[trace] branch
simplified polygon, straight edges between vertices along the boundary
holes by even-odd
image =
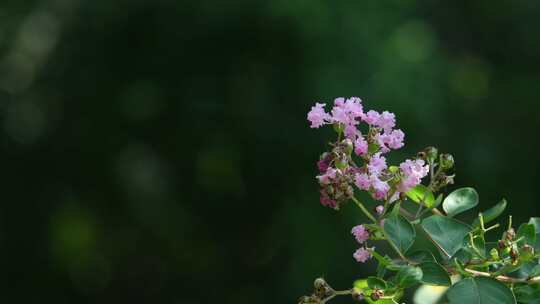
[[[475,276],[487,277],[491,277],[499,281],[509,283],[526,283],[531,284],[540,283],[540,276],[538,276],[530,278],[522,278],[524,279],[510,277],[502,275],[496,276],[494,278],[491,274],[487,272],[483,272],[466,268],[465,267],[465,271]]]

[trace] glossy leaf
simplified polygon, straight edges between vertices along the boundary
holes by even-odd
[[[436,260],[432,253],[426,250],[416,250],[406,255],[408,259],[412,261],[417,263],[428,262],[435,262]]]
[[[478,204],[479,198],[478,193],[473,188],[467,187],[465,188],[461,188],[454,191],[447,196],[442,203],[444,211],[451,217],[468,210],[474,207]]]
[[[529,224],[531,224],[535,226],[536,235],[535,250],[538,251],[540,250],[540,218],[538,217],[534,217],[530,219]]]
[[[377,288],[379,289],[383,289],[383,290],[387,288],[387,285],[385,281],[377,277],[368,277],[367,282],[369,288],[373,289]]]
[[[444,286],[450,286],[451,282],[450,278],[446,270],[440,265],[435,262],[424,262],[419,266],[422,270],[423,275],[421,281],[426,284]]]
[[[431,239],[444,254],[447,258],[453,256],[457,251],[463,247],[465,237],[471,229],[468,225],[454,219],[438,215],[433,215],[423,220],[421,225]]]
[[[528,244],[532,246],[534,246],[536,241],[536,235],[535,226],[532,224],[521,224],[519,228],[517,234],[517,239],[523,239],[518,242],[518,246],[523,246],[524,244]]]
[[[423,202],[426,207],[431,208],[434,206],[435,200],[434,196],[431,190],[427,187],[421,184],[419,184],[408,191],[406,194],[408,198],[417,203],[419,203]]]
[[[540,304],[540,290],[529,285],[524,285],[526,286],[519,286],[514,289],[515,294],[516,298],[519,303],[532,304]]]
[[[404,266],[399,270],[395,278],[395,280],[396,284],[404,288],[410,287],[418,283],[422,280],[423,274],[422,270],[420,267],[410,266]]]
[[[501,201],[494,206],[487,210],[483,212],[482,213],[484,224],[485,224],[492,221],[502,214],[504,211],[507,205],[507,201],[503,198]],[[479,227],[480,226],[480,222],[479,218],[476,218],[473,223],[474,228],[475,227]]]
[[[384,220],[384,229],[389,238],[398,248],[402,253],[406,252],[410,247],[413,243],[416,235],[415,229],[411,223],[401,215],[392,215]]]
[[[478,278],[467,278],[460,281],[455,284],[448,289],[446,295],[449,304],[464,304],[468,303],[483,304],[512,304],[516,303],[515,297],[510,289],[504,284],[492,278],[476,277]]]

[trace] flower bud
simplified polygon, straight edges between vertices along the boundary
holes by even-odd
[[[326,282],[323,278],[317,278],[314,282],[314,293],[317,297],[322,299],[327,297],[332,294],[333,290],[332,289]]]
[[[515,238],[516,234],[515,230],[513,228],[509,228],[505,233],[505,239],[508,239],[506,240],[511,241]]]
[[[360,302],[364,300],[364,295],[361,290],[357,288],[353,288],[352,292],[351,294],[354,301],[356,301]]]
[[[430,162],[434,162],[437,158],[438,154],[438,150],[434,147],[430,146],[431,147],[427,147],[424,151],[426,155],[428,161]]]
[[[348,164],[348,158],[346,154],[343,154],[339,156],[341,157],[335,159],[335,162],[336,168],[343,170],[347,168]]]
[[[378,300],[382,297],[384,296],[384,295],[383,291],[377,288],[375,288],[372,293],[371,296],[370,296],[373,301],[377,301]]]
[[[492,259],[496,261],[500,260],[500,258],[498,252],[496,248],[492,248],[490,251],[490,255]]]
[[[341,146],[342,145],[344,151],[347,155],[351,155],[352,152],[354,147],[352,142],[351,139],[347,138],[341,142]]]
[[[519,256],[519,253],[517,249],[513,247],[512,247],[509,253],[509,254],[514,262],[518,260]]]
[[[525,252],[534,254],[534,248],[531,246],[527,244],[525,244],[522,248],[523,251]]]
[[[446,170],[451,169],[454,165],[454,160],[452,155],[450,154],[441,154],[440,159],[440,165],[443,170]]]
[[[421,151],[417,153],[417,158],[424,160],[428,159],[427,158],[427,154],[423,151]]]

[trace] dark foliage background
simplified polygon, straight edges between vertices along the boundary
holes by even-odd
[[[452,153],[457,161],[457,185],[477,187],[483,209],[505,196],[518,222],[540,214],[538,205],[540,106],[539,102],[540,64],[540,2],[532,0],[496,1],[418,1],[410,0],[364,1],[279,0],[267,1],[150,1],[2,0],[0,7],[0,133],[1,155],[0,266],[3,276],[0,299],[10,303],[289,303],[309,291],[313,278],[322,275],[339,287],[347,288],[353,279],[366,275],[371,268],[356,264],[351,256],[355,246],[349,227],[362,221],[352,205],[337,213],[318,205],[314,162],[332,134],[330,130],[310,130],[304,117],[314,101],[329,101],[337,96],[361,96],[368,108],[394,111],[407,135],[407,146],[393,158],[399,161],[430,144]]]

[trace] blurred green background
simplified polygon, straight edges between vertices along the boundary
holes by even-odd
[[[406,136],[407,147],[392,156],[397,162],[430,144],[454,154],[457,164],[456,186],[474,186],[479,190],[482,210],[506,196],[510,211],[519,222],[540,214],[538,206],[540,106],[539,95],[540,73],[540,2],[532,0],[496,1],[415,1],[411,0],[363,1],[279,0],[267,1],[150,1],[2,0],[0,4],[0,105],[1,175],[0,249],[2,278],[0,300],[12,303],[174,303],[294,303],[299,296],[310,292],[313,278],[323,275],[338,288],[347,288],[354,279],[369,274],[375,264],[359,265],[351,258],[356,246],[349,229],[363,220],[351,204],[338,213],[319,205],[315,163],[332,133],[331,129],[310,130],[305,115],[314,101],[329,101],[338,96],[362,96],[366,108],[394,111]]]

